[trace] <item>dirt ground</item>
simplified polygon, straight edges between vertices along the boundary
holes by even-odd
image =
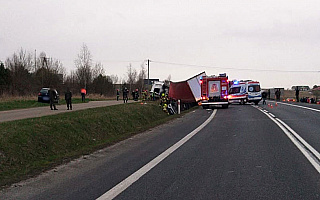
[[[315,98],[319,99],[320,97],[319,93],[318,96],[311,91],[300,91],[299,96],[301,98],[306,97]],[[284,99],[289,98],[295,98],[295,91],[293,90],[284,90],[284,93],[282,98]]]

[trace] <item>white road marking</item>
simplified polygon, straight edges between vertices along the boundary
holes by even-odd
[[[282,121],[280,119],[270,116],[270,114],[256,107],[257,108],[262,112],[268,116],[273,122],[277,124],[280,128],[287,136],[293,143],[302,153],[319,173],[320,173],[320,154],[309,144],[295,132],[295,131]]]
[[[275,117],[276,116],[271,113],[268,114],[273,117],[274,119]]]
[[[315,155],[313,156],[316,156],[318,160],[320,160],[320,156],[319,152],[318,152],[310,145],[299,135],[290,127],[281,120],[277,118],[276,120],[277,120],[291,132],[298,140],[300,142],[310,151]]]
[[[148,163],[131,175],[115,186],[97,199],[98,200],[109,200],[114,198],[143,176],[145,174],[157,165],[176,150],[189,140],[207,125],[214,117],[217,111],[216,109],[215,109],[207,120],[202,124],[175,144],[162,153],[158,156]]]
[[[320,110],[318,109],[307,107],[298,105],[285,103],[279,102],[277,103],[290,106],[301,108],[310,110],[318,112],[320,112]]]

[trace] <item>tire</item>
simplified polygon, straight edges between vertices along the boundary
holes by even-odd
[[[226,104],[222,105],[223,110],[224,109],[227,109],[229,105],[227,104]]]
[[[255,103],[254,101],[255,105],[258,105],[259,101],[255,101]]]

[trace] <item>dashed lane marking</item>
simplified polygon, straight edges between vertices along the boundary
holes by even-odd
[[[262,112],[270,118],[274,123],[280,127],[280,128],[287,136],[293,143],[302,153],[317,171],[320,173],[320,155],[318,151],[316,150],[308,143],[297,133],[294,130],[281,120],[275,116],[270,113],[267,112],[263,109],[258,106],[253,106]]]

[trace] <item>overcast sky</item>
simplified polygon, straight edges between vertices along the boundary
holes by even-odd
[[[123,79],[130,63],[138,72],[145,59],[150,59],[150,78],[166,79],[171,74],[171,81],[179,81],[187,79],[203,71],[210,75],[226,72],[230,79],[251,79],[260,81],[263,88],[276,87],[291,88],[292,85],[320,85],[320,1],[316,0],[206,0],[153,0],[92,0],[88,1],[76,0],[61,1],[31,0],[0,0],[0,60],[3,61],[21,48],[29,52],[46,52],[47,56],[61,60],[67,71],[75,70],[74,62],[83,44],[87,45],[92,55],[94,62],[101,62],[107,75],[117,75]]]

